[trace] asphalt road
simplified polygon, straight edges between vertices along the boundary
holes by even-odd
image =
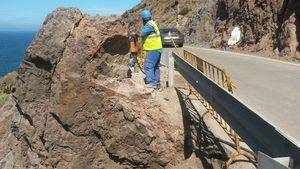
[[[237,86],[237,88],[234,92],[234,95],[246,104],[250,108],[272,125],[283,134],[300,147],[300,64],[296,64],[255,56],[230,52],[220,51],[216,50],[192,47],[185,47],[183,48],[218,66],[225,69]],[[167,63],[167,52],[173,49],[164,49],[162,60],[163,63]]]

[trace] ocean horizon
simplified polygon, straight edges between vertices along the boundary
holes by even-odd
[[[17,70],[23,58],[26,51],[26,50],[32,41],[36,33],[36,31],[18,31],[14,32],[10,31],[0,31],[0,78],[13,71]]]

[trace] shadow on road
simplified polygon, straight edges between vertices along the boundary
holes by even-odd
[[[217,159],[223,161],[227,161],[228,157],[223,148],[218,140],[208,128],[203,120],[203,118],[196,109],[187,95],[182,92],[176,87],[176,90],[180,103],[182,111],[184,131],[184,155],[186,159],[190,157],[193,153],[202,161],[204,169],[213,168],[213,165],[208,161],[211,159]]]

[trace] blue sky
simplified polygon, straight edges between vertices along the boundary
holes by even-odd
[[[76,7],[80,9],[83,13],[87,13],[93,15],[97,14],[102,15],[106,15],[115,14],[120,15],[126,10],[131,8],[136,5],[141,1],[139,0],[0,0],[0,31],[20,31],[37,30],[40,26],[44,20],[48,13],[49,13],[58,7]]]

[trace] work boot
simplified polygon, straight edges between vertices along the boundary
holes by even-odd
[[[154,92],[156,88],[157,87],[150,84],[147,84],[144,86],[145,88],[146,93],[153,95],[151,94]]]
[[[162,90],[161,86],[162,85],[158,84],[156,86],[156,91],[161,92]]]
[[[161,92],[164,90],[161,88],[156,88],[156,91]]]
[[[156,89],[158,87],[156,85],[148,84],[147,85],[146,83],[145,88],[149,88]]]

